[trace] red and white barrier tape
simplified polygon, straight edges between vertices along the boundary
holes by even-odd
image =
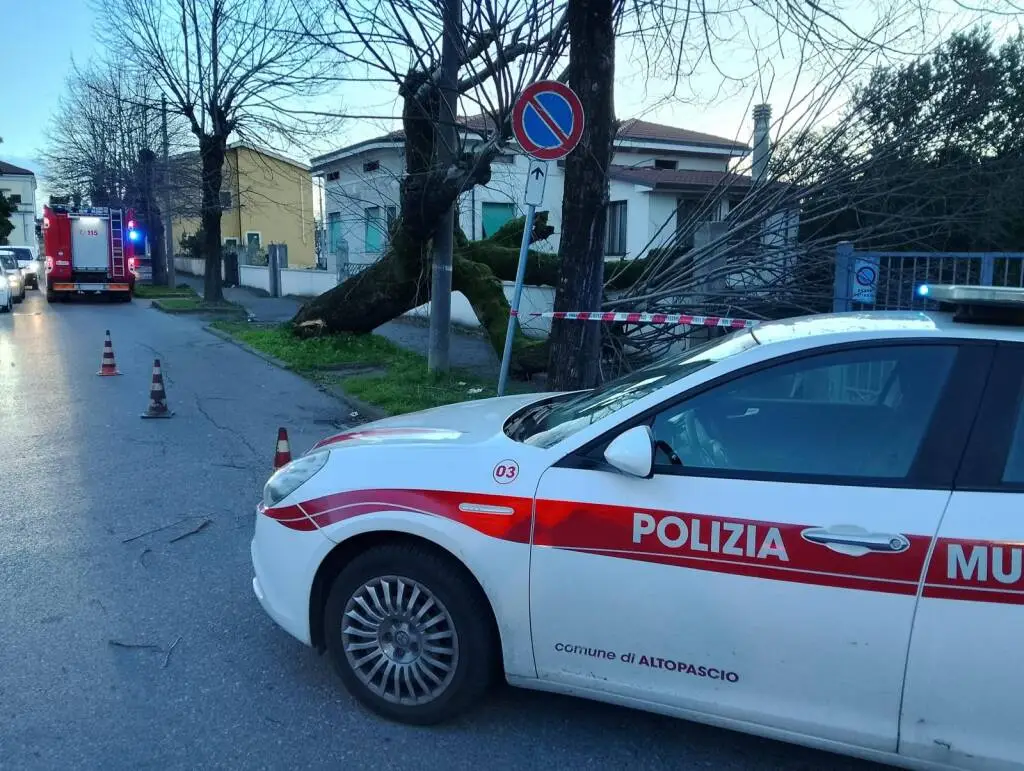
[[[528,317],[534,318],[539,317],[556,319],[590,321],[681,325],[711,327],[724,327],[736,329],[750,328],[758,325],[760,321],[714,316],[702,316],[683,314],[642,313],[628,312],[539,312],[523,313],[512,310],[511,315],[521,318]]]

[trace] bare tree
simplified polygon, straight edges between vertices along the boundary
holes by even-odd
[[[112,63],[100,62],[83,69],[76,69],[67,80],[64,94],[47,130],[45,148],[41,158],[48,186],[57,195],[80,194],[83,199],[96,206],[117,205],[128,201],[137,182],[139,152],[146,150],[155,150],[161,140],[161,120],[158,95],[152,83]],[[187,140],[187,128],[183,122],[172,120],[169,126],[169,139],[174,150],[183,148]]]
[[[572,193],[563,197],[562,210],[563,229],[559,246],[560,268],[554,307],[555,311],[570,311],[596,307],[602,298],[609,169],[613,156],[613,144],[616,131],[614,105],[615,40],[616,0],[568,0],[567,16],[570,35],[568,82],[580,98],[584,113],[588,116],[580,144],[566,159],[564,187]],[[593,325],[557,321],[552,324],[548,369],[550,386],[556,390],[575,390],[596,384],[599,376],[601,330]]]
[[[402,120],[406,168],[400,184],[400,213],[390,235],[387,251],[378,262],[305,306],[294,319],[300,324],[314,321],[332,331],[368,332],[428,299],[431,244],[443,215],[465,190],[490,181],[491,163],[511,137],[510,116],[514,100],[527,83],[550,76],[558,66],[567,42],[567,26],[561,6],[536,0],[466,2],[457,43],[459,76],[456,88],[460,105],[452,105],[452,114],[473,119],[459,118],[454,147],[443,146],[454,160],[444,163],[439,129],[441,110],[440,68],[442,33],[442,4],[426,0],[399,0],[384,4],[372,0],[336,1],[331,16],[306,15],[308,38],[346,57],[353,74],[396,85],[403,103]],[[453,266],[453,287],[466,295],[499,351],[508,319],[508,306],[497,280],[487,265],[456,254]]]
[[[292,0],[96,0],[109,29],[116,30],[117,39],[109,38],[110,49],[125,53],[133,70],[152,81],[167,98],[170,108],[183,117],[198,142],[201,162],[202,224],[203,253],[206,259],[205,298],[209,301],[221,300],[221,214],[220,197],[227,144],[231,136],[273,146],[287,145],[317,127],[308,118],[299,120],[288,109],[329,89],[333,63],[324,57],[324,49],[302,33],[298,15]]]
[[[677,212],[633,265],[639,276],[614,297],[606,299],[604,308],[751,318],[771,318],[832,309],[836,246],[846,240],[871,250],[932,250],[954,231],[977,234],[991,231],[993,221],[1006,222],[1007,180],[1019,179],[1024,168],[1015,128],[1021,117],[1021,106],[1011,108],[1002,90],[1004,78],[994,77],[987,93],[981,78],[966,77],[969,56],[948,62],[949,78],[929,80],[913,61],[902,68],[878,70],[862,88],[849,87],[849,74],[869,51],[865,48],[850,53],[815,93],[793,100],[775,125],[779,136],[763,175],[726,174],[687,212]],[[617,325],[608,330],[605,364],[616,370],[655,358],[703,331],[685,327]],[[880,290],[886,303],[908,302],[920,280],[967,281],[968,262],[944,266],[937,262],[925,270],[946,270],[941,276],[884,266]],[[1020,56],[1004,48],[1007,68],[1017,67]],[[843,108],[834,107],[838,92],[853,91]],[[973,69],[992,75],[990,64],[983,62]],[[951,49],[971,48],[954,40]],[[943,54],[932,55],[941,65]]]
[[[919,46],[928,33],[919,22],[927,0],[884,0],[868,4],[854,25],[831,3],[801,4],[797,3],[765,4],[740,0],[625,0],[616,12],[612,0],[569,0],[569,18],[584,17],[585,24],[571,26],[570,80],[587,101],[587,133],[596,125],[610,128],[615,122],[610,90],[610,73],[615,70],[616,42],[610,31],[616,23],[620,46],[651,78],[662,77],[673,85],[669,97],[699,104],[701,97],[690,83],[711,82],[717,93],[731,89],[749,89],[759,81],[770,86],[773,59],[797,61],[797,75],[805,80],[831,71],[852,57],[863,62],[866,52],[883,54],[899,47]],[[555,301],[555,310],[587,310],[598,306],[604,262],[604,229],[611,147],[602,142],[569,155],[566,167],[566,189],[574,192],[563,200],[563,239],[560,246],[561,271]],[[549,380],[556,387],[570,390],[595,385],[598,377],[598,330],[591,325],[556,320],[552,325]],[[596,39],[597,30],[606,30],[601,40]]]

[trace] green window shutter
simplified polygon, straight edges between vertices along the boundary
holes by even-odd
[[[482,233],[481,238],[488,238],[494,235],[501,226],[516,216],[516,207],[514,203],[494,202],[482,202]]]
[[[365,211],[365,222],[364,251],[370,253],[380,253],[383,241],[383,225],[381,211],[380,207],[368,207]]]

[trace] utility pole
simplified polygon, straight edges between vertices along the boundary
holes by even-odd
[[[449,368],[451,297],[455,215],[458,197],[441,219],[434,241],[428,359],[428,372],[446,372]],[[445,0],[444,26],[439,84],[441,93],[441,101],[437,133],[438,164],[449,165],[454,161],[457,136],[456,128],[457,106],[457,80],[460,63],[461,15],[461,0]]]
[[[174,261],[174,250],[171,209],[171,177],[169,165],[169,144],[167,118],[167,104],[166,97],[162,95],[161,99],[162,111],[163,178],[164,192],[164,205],[163,209],[165,241],[166,285],[172,288],[176,286],[176,281]]]

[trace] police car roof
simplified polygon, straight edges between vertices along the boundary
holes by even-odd
[[[768,344],[794,340],[799,338],[832,336],[856,339],[881,339],[899,337],[918,338],[922,337],[988,339],[1024,342],[1024,327],[1015,325],[967,323],[955,320],[952,312],[926,311],[864,311],[843,313],[815,315],[763,322],[751,330],[758,343]]]

